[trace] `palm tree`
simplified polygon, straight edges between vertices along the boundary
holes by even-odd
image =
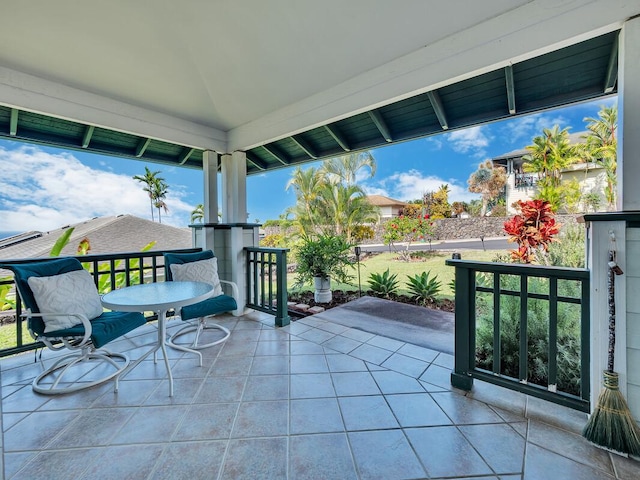
[[[570,165],[581,160],[575,148],[570,145],[567,128],[561,129],[556,125],[551,129],[543,129],[543,135],[535,137],[532,145],[525,147],[530,153],[523,157],[526,161],[523,167],[526,172],[537,173],[539,177],[538,183],[539,191],[538,197],[551,203],[554,211],[558,210],[563,200],[563,193],[561,187],[561,171],[565,169]]]
[[[312,167],[305,170],[298,166],[294,171],[291,178],[285,187],[286,189],[293,188],[297,198],[297,204],[296,211],[294,216],[299,219],[303,219],[302,224],[307,224],[314,231],[316,227],[313,212],[313,205],[315,204],[320,186],[324,183],[323,177],[318,170]]]
[[[161,210],[164,210],[166,214],[168,212],[168,208],[164,200],[165,200],[168,189],[168,186],[164,180],[160,178],[156,177],[153,184],[151,189],[152,193],[152,197],[153,205],[158,209],[159,223],[161,223]]]
[[[605,196],[610,208],[615,207],[615,198],[617,182],[617,104],[610,107],[603,106],[598,113],[598,119],[588,117],[583,120],[589,122],[586,128],[590,131],[586,137],[586,143],[580,151],[584,156],[586,161],[596,162],[601,164],[605,168],[606,176]]]
[[[157,176],[162,172],[158,171],[153,172],[145,165],[145,175],[136,175],[132,178],[144,184],[143,191],[147,192],[150,202],[150,206],[152,221],[154,221],[154,197],[153,190],[156,180],[164,181],[164,178]]]
[[[203,221],[204,217],[204,205],[202,204],[198,204],[191,213],[191,215],[190,219],[191,223],[200,223]]]
[[[369,178],[372,178],[376,172],[376,161],[370,152],[366,151],[367,152],[353,153],[324,161],[320,169],[322,174],[333,181],[341,182],[347,185],[351,185],[355,184],[359,173],[362,169],[369,169]]]

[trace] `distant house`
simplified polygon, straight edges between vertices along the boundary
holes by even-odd
[[[384,196],[380,195],[368,195],[367,199],[369,203],[380,208],[380,215],[381,219],[396,217],[400,215],[403,209],[407,204],[407,203]]]
[[[536,185],[538,178],[537,174],[524,172],[524,165],[526,161],[523,157],[531,153],[526,149],[520,149],[496,157],[492,159],[494,166],[501,166],[505,168],[507,173],[506,196],[507,213],[512,214],[517,212],[511,205],[518,200],[526,201],[534,197],[537,191]],[[577,180],[583,194],[595,193],[600,196],[600,209],[604,210],[607,202],[604,196],[604,188],[606,184],[606,171],[601,165],[593,163],[576,163],[561,172],[561,182],[567,182]],[[577,132],[569,135],[569,143],[574,144],[582,143],[587,132]],[[580,211],[587,211],[587,205],[579,205]]]
[[[192,248],[192,234],[189,228],[178,228],[154,222],[130,215],[117,215],[119,216],[99,217],[72,225],[65,226],[49,232],[31,231],[0,240],[0,259],[14,259],[48,257],[50,252],[56,241],[68,228],[75,227],[68,244],[60,254],[70,256],[76,255],[78,245],[84,238],[88,238],[91,247],[90,254],[103,254],[127,252],[137,252],[151,242],[156,242],[152,250],[162,250]]]

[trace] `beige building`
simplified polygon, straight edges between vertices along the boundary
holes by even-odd
[[[407,203],[384,196],[380,195],[368,195],[367,198],[368,202],[373,205],[379,207],[380,211],[380,218],[383,219],[395,217],[399,216]]]
[[[512,205],[518,201],[525,201],[533,198],[537,191],[538,174],[532,173],[526,173],[524,169],[525,160],[524,156],[530,153],[527,149],[519,149],[491,159],[493,164],[504,167],[507,172],[506,197],[507,213],[512,214],[517,212]],[[597,211],[605,211],[607,203],[604,194],[604,190],[606,183],[606,171],[601,165],[593,163],[578,163],[571,166],[561,172],[561,182],[578,181],[583,197],[588,194],[595,193],[601,198]],[[586,132],[580,132],[569,135],[569,139],[572,144],[576,144],[582,142]],[[578,211],[582,212],[593,211],[586,202],[582,201],[578,203]],[[564,211],[560,213],[568,213]]]

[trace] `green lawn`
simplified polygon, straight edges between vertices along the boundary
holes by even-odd
[[[408,293],[405,284],[408,275],[412,276],[427,271],[430,277],[437,275],[438,280],[442,283],[441,297],[453,298],[453,294],[448,284],[454,277],[454,268],[445,265],[445,260],[451,259],[451,252],[437,251],[431,251],[429,257],[419,261],[406,262],[398,261],[396,253],[382,253],[366,259],[360,263],[360,271],[362,290],[369,289],[368,280],[370,273],[383,273],[388,267],[391,274],[396,273],[400,288],[399,293]],[[461,251],[462,258],[467,260],[490,261],[499,253],[505,253],[505,251],[491,250],[486,251],[478,250]],[[353,285],[340,284],[332,281],[332,289],[354,290],[358,288],[357,268],[353,269]],[[288,283],[290,290],[294,290],[295,274],[288,274]],[[309,285],[305,290],[313,288]]]

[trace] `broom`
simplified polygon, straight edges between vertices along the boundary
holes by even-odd
[[[619,266],[615,263],[615,251],[609,251],[608,276],[609,338],[607,370],[603,371],[603,381],[604,387],[598,398],[596,407],[582,433],[586,439],[596,445],[625,454],[640,455],[640,431],[632,416],[624,397],[619,389],[619,375],[614,370],[615,340],[615,276],[623,273]]]

